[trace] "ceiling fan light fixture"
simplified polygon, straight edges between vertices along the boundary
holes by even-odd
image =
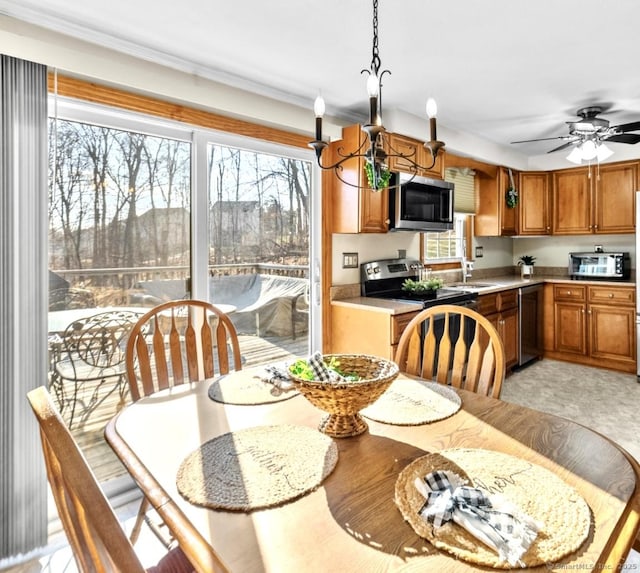
[[[582,161],[582,155],[581,151],[580,146],[575,146],[566,158],[569,161],[575,164],[580,165]]]
[[[582,158],[585,160],[590,160],[594,159],[597,155],[597,149],[596,145],[594,141],[589,139],[589,140],[584,141],[581,147]]]
[[[613,155],[613,151],[609,148],[603,143],[602,143],[598,146],[597,153],[597,157],[598,163],[607,159],[612,155]]]

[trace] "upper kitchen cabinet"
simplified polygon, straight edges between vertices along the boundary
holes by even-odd
[[[408,156],[417,164],[423,166],[430,165],[433,160],[430,153],[424,146],[424,142],[410,138],[399,134],[391,133],[387,135],[390,149],[386,149],[387,153],[391,153],[402,154]],[[429,169],[418,169],[416,175],[421,176],[442,179],[444,175],[444,165],[443,154],[439,153],[433,166]],[[414,173],[413,165],[407,160],[400,157],[389,157],[388,164],[391,171],[398,172]]]
[[[506,195],[511,183],[508,168],[498,167],[495,177],[489,177],[482,173],[477,176],[478,194],[474,230],[476,236],[512,236],[518,234],[518,206],[509,206]],[[518,173],[512,170],[512,177],[517,188]]]
[[[635,199],[638,186],[638,162],[629,162],[600,166],[598,175],[598,168],[592,174],[592,185],[594,189],[595,207],[594,224],[596,233],[635,233]]]
[[[329,187],[332,200],[331,204],[332,214],[332,233],[387,233],[389,224],[388,205],[388,190],[374,192],[368,188],[364,166],[364,158],[354,158],[343,163],[340,175],[342,182],[333,172],[325,172],[325,177],[329,177]],[[343,138],[330,144],[323,156],[323,160],[327,163],[333,163],[340,159],[340,154],[359,148],[364,143],[366,136],[359,125],[354,125],[342,129]]]
[[[638,162],[625,162],[591,167],[562,170],[553,172],[553,216],[552,233],[560,235],[600,233],[604,234],[635,233],[635,193],[638,181]]]
[[[544,172],[521,172],[519,178],[519,224],[518,235],[545,235],[551,233],[550,201],[550,194],[549,175]]]

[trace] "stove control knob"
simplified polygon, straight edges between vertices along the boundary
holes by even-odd
[[[370,275],[373,273],[373,269],[371,267],[367,267],[366,272],[369,276]]]
[[[375,273],[379,273],[380,272],[380,268],[377,266],[373,268],[373,272]]]

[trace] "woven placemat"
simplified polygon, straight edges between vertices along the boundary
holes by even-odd
[[[299,497],[317,488],[333,470],[338,460],[338,448],[332,439],[312,428],[290,425],[276,425],[254,427],[221,435],[207,442],[186,457],[179,468],[176,481],[179,493],[191,503],[211,508],[241,511],[247,511],[274,506]]]
[[[461,398],[453,389],[447,386],[433,382],[400,377],[396,379],[380,398],[372,405],[361,411],[363,416],[376,421],[396,425],[417,425],[437,421],[449,417],[458,411],[461,406]]]
[[[257,367],[234,372],[217,378],[209,387],[208,394],[211,399],[220,403],[238,405],[256,405],[277,402],[289,399],[299,394],[298,390],[292,389],[280,393],[270,384],[262,381],[261,377],[266,374],[264,368]]]
[[[396,482],[395,501],[405,520],[409,522],[417,534],[428,540],[436,547],[446,551],[465,561],[484,566],[509,569],[508,562],[499,562],[497,554],[459,526],[450,521],[437,530],[417,514],[425,501],[413,484],[416,477],[422,477],[435,470],[450,470],[467,479],[470,485],[484,489],[492,493],[501,494],[528,515],[544,524],[536,539],[522,558],[524,565],[529,567],[556,562],[578,549],[588,537],[591,523],[590,510],[586,502],[578,492],[549,470],[509,455],[493,451],[474,449],[452,449],[426,455],[415,460],[401,472]]]

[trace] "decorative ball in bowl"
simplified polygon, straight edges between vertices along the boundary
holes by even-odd
[[[322,357],[326,364],[332,362],[339,363],[340,372],[348,374],[350,379],[334,381],[310,380],[299,377],[290,371],[289,374],[297,390],[311,403],[318,408],[328,413],[322,420],[319,426],[319,431],[336,438],[353,437],[367,431],[368,425],[359,413],[363,409],[372,404],[383,394],[399,374],[399,369],[396,363],[376,356],[357,354],[329,354]]]

